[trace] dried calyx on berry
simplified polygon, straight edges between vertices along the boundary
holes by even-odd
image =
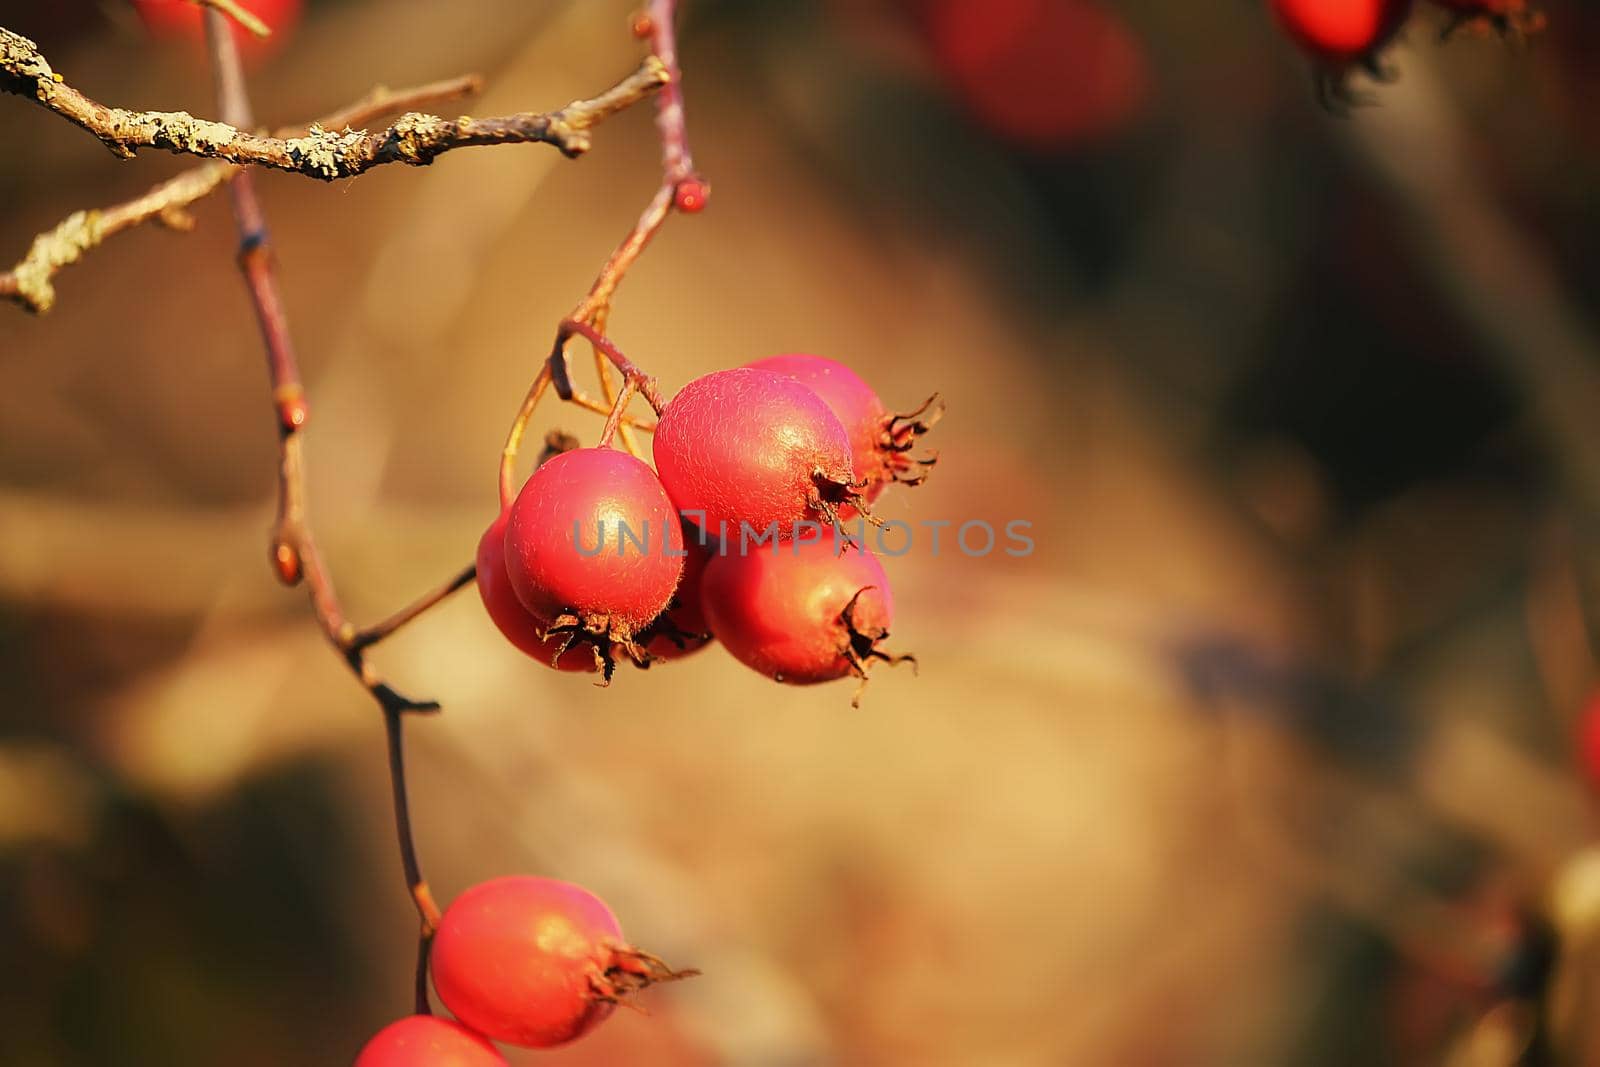
[[[837,523],[851,507],[865,512],[867,481],[854,470],[850,436],[838,417],[814,391],[789,376],[755,368],[736,368],[707,374],[688,383],[665,407],[654,434],[653,453],[662,484],[679,512],[714,538],[749,528],[759,533],[771,529],[779,539],[791,537],[802,524]]]
[[[626,941],[614,913],[596,896],[580,886],[547,878],[511,875],[482,883],[463,892],[443,913],[429,955],[434,986],[444,1004],[465,1025],[490,1038],[529,1048],[550,1048],[575,1040],[605,1020],[617,1004],[650,985],[696,976],[695,970],[676,970]]]
[[[892,626],[893,604],[888,579],[876,557],[864,549],[822,538],[780,546],[777,551],[713,556],[703,581],[706,616],[716,637],[741,663],[782,684],[807,685],[853,676],[861,680],[851,704],[857,705],[873,663],[917,663],[913,656],[892,654],[881,648]]]
[[[751,368],[775,372],[801,382],[818,395],[845,426],[850,438],[854,471],[865,483],[861,491],[868,502],[874,501],[890,483],[919,485],[938,458],[935,454],[921,459],[910,455],[919,438],[930,430],[945,413],[944,400],[935,392],[917,410],[904,414],[890,413],[870,385],[846,365],[817,355],[795,353],[768,357],[746,365]]]

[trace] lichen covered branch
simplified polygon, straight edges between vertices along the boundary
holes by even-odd
[[[111,207],[77,212],[35,239],[27,254],[11,271],[0,274],[0,297],[6,297],[35,313],[45,313],[54,305],[55,293],[52,281],[58,271],[73,264],[108,237],[151,220],[177,228],[187,228],[193,224],[185,209],[233,179],[241,170],[220,162],[210,160],[156,186],[138,198]],[[480,91],[482,81],[475,74],[399,91],[378,87],[358,102],[318,121],[325,128],[356,126],[388,114],[464,96]],[[286,137],[307,126],[288,127],[279,134]]]
[[[546,143],[573,157],[589,149],[591,128],[663,86],[668,80],[667,68],[654,55],[611,88],[593,98],[574,101],[557,110],[479,119],[466,116],[451,119],[411,110],[385,129],[373,131],[315,125],[299,136],[279,137],[252,132],[243,125],[201,119],[184,112],[134,111],[100,104],[64,82],[30,40],[0,26],[0,91],[29,98],[95,136],[117,156],[130,159],[139,149],[149,148],[283,170],[329,181],[352,177],[384,164],[426,165],[442,153],[462,147],[517,143]]]

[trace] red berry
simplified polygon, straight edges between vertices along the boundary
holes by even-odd
[[[453,1021],[426,1015],[414,1015],[389,1024],[366,1044],[355,1060],[354,1067],[506,1067],[507,1061],[486,1039]]]
[[[1600,792],[1600,693],[1596,693],[1580,717],[1578,728],[1577,745],[1580,767],[1586,779],[1596,790]]]
[[[1331,68],[1341,68],[1367,58],[1389,41],[1404,22],[1411,9],[1412,0],[1271,0],[1272,10],[1286,33],[1314,59]]]
[[[1148,95],[1150,76],[1144,50],[1120,14],[1093,0],[925,0],[925,24],[933,57],[959,98],[984,126],[1002,138],[1036,149],[1058,149],[1114,132],[1136,117]]]
[[[509,512],[504,543],[507,575],[517,598],[535,617],[573,628],[585,636],[631,645],[634,634],[666,609],[683,571],[683,540],[678,518],[660,481],[647,464],[623,452],[607,447],[574,450],[551,457],[528,479]]]
[[[698,213],[704,208],[709,197],[709,186],[697,178],[688,178],[678,183],[674,191],[674,201],[676,209],[682,212],[692,214]]]
[[[545,1048],[572,1041],[603,1021],[621,998],[655,981],[686,976],[689,972],[673,972],[658,960],[627,945],[615,916],[598,897],[576,885],[540,877],[508,876],[482,883],[461,894],[445,911],[432,945],[430,963],[434,986],[442,1001],[463,1023],[492,1038],[525,1047]]]
[[[713,634],[745,665],[780,682],[800,685],[817,683],[854,675],[864,680],[872,660],[894,662],[911,657],[894,657],[878,649],[892,625],[893,603],[888,580],[877,558],[863,549],[827,536],[780,545],[775,549],[713,556],[705,573],[703,599]]]
[[[514,646],[539,662],[565,671],[592,672],[598,668],[589,649],[568,647],[571,641],[567,635],[559,634],[545,638],[552,620],[542,620],[528,611],[516,597],[506,572],[504,542],[508,514],[502,513],[488,528],[479,542],[476,559],[476,583],[486,611],[496,626]]]
[[[765,370],[738,368],[715,372],[691,381],[667,405],[654,434],[653,453],[661,479],[678,510],[713,536],[738,538],[742,522],[759,534],[775,524],[780,537],[793,537],[795,524],[833,519],[840,504],[859,502],[859,486],[853,473],[849,435],[840,421],[815,392],[791,378]]]
[[[639,640],[652,660],[665,661],[683,658],[710,643],[711,637],[703,609],[702,588],[704,571],[712,551],[700,542],[697,531],[686,528],[684,566],[681,579],[668,610],[651,623],[639,636]]]
[[[304,0],[237,0],[240,7],[261,19],[272,32],[268,38],[258,37],[229,18],[236,40],[249,56],[261,57],[275,51],[288,41],[301,16]],[[139,17],[153,35],[159,38],[185,39],[198,44],[204,40],[204,9],[189,0],[132,0]]]
[[[899,481],[915,485],[927,476],[917,468],[929,466],[933,460],[917,461],[907,455],[917,437],[926,432],[942,414],[942,402],[935,397],[912,415],[890,415],[873,389],[847,366],[823,357],[805,354],[784,354],[755,361],[745,366],[782,374],[800,381],[820,396],[844,425],[850,437],[854,472],[867,483],[861,493],[868,502],[874,501],[891,482]]]

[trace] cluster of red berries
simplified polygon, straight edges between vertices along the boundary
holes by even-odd
[[[503,1067],[507,1063],[489,1039],[529,1048],[549,1048],[575,1040],[602,1022],[623,999],[652,983],[691,976],[626,943],[616,917],[600,899],[579,886],[544,878],[517,876],[486,881],[462,893],[443,914],[431,946],[430,969],[435,991],[456,1020],[418,1014],[394,1022],[375,1035],[358,1055],[354,1067]]]
[[[891,415],[871,388],[843,364],[811,355],[783,355],[695,378],[666,405],[654,433],[654,465],[607,445],[562,451],[543,462],[482,536],[477,552],[478,586],[487,612],[508,641],[540,663],[562,670],[603,672],[606,681],[622,659],[643,666],[693,653],[716,638],[741,662],[782,683],[807,684],[866,674],[873,660],[897,661],[879,648],[892,622],[892,596],[881,564],[840,525],[868,514],[867,507],[891,482],[917,483],[927,462],[912,459],[908,453],[941,411],[936,399],[912,415]]]
[[[1392,41],[1413,13],[1414,0],[1270,0],[1271,8],[1284,31],[1311,57],[1319,71],[1319,84],[1348,101],[1344,80],[1349,71],[1359,66],[1380,77],[1387,77],[1378,61],[1379,53]],[[1543,15],[1531,9],[1530,0],[1430,0],[1450,15],[1445,35],[1463,27],[1512,33],[1533,33],[1544,25]]]

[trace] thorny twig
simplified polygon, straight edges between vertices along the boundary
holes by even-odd
[[[151,220],[179,230],[192,228],[193,222],[186,209],[243,173],[240,168],[210,160],[156,186],[138,198],[106,208],[75,212],[51,230],[36,237],[25,257],[11,270],[0,274],[0,294],[36,313],[48,312],[55,302],[54,275],[111,236]],[[481,90],[481,79],[474,74],[398,91],[378,87],[361,100],[312,124],[282,128],[274,135],[287,138],[313,124],[329,129],[357,128],[382,116],[473,94]]]
[[[374,132],[313,126],[302,136],[283,138],[254,133],[248,123],[203,120],[184,112],[131,111],[99,104],[64,82],[30,40],[0,27],[0,91],[29,98],[95,136],[115,154],[127,159],[144,147],[278,169],[329,181],[348,178],[384,164],[426,165],[446,151],[469,146],[516,143],[550,143],[571,158],[590,148],[590,129],[607,118],[637,102],[667,82],[667,67],[653,56],[611,88],[591,99],[574,101],[549,113],[526,112],[481,120],[465,116],[453,119],[413,111],[406,113],[386,129]]]

